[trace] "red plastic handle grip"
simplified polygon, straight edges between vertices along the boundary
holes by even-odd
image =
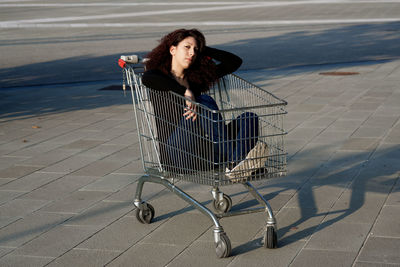
[[[120,59],[118,60],[118,64],[121,68],[125,68],[126,66],[126,62],[124,60]]]

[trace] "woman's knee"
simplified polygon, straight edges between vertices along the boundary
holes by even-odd
[[[250,121],[254,122],[258,122],[258,115],[256,113],[250,112],[246,112],[242,114],[238,117],[241,119],[249,120]]]
[[[218,110],[218,106],[216,102],[211,96],[204,94],[196,97],[196,101],[201,104],[213,110]]]

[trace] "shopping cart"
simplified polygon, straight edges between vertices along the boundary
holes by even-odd
[[[182,121],[182,114],[188,100],[181,96],[170,91],[162,92],[150,89],[142,84],[143,61],[135,56],[121,56],[118,63],[123,69],[124,84],[130,85],[143,167],[145,174],[138,180],[134,204],[136,208],[136,217],[141,223],[150,224],[155,214],[153,206],[142,200],[143,185],[147,182],[161,184],[211,219],[214,225],[213,233],[217,256],[221,258],[230,256],[231,250],[230,241],[219,222],[219,218],[262,211],[266,211],[268,215],[263,240],[264,248],[277,248],[277,231],[276,220],[269,204],[250,182],[277,177],[286,176],[287,158],[284,143],[286,133],[283,128],[283,119],[286,113],[285,108],[287,102],[231,73],[221,79],[206,93],[218,103],[219,109],[211,109],[202,104],[193,102],[197,108],[197,126],[190,127],[187,123],[178,123],[170,121],[171,113],[177,112]],[[259,203],[262,207],[231,211],[232,201],[230,197],[220,191],[219,187],[238,183],[243,185]],[[213,212],[176,186],[179,180],[212,186]],[[232,168],[232,159],[227,156],[238,143],[242,142],[245,151],[252,150],[243,161]],[[253,136],[250,140],[237,140],[237,126],[244,123],[255,131],[257,136]],[[179,145],[186,142],[190,145],[190,149],[184,149]],[[214,137],[216,133],[225,137],[218,141]],[[257,120],[256,126],[250,123],[251,118]],[[244,120],[237,119],[247,113]]]

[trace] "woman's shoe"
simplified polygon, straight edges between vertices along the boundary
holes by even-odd
[[[247,154],[246,158],[230,170],[227,167],[226,174],[227,177],[232,180],[239,181],[242,179],[249,177],[252,173],[258,169],[265,167],[265,162],[267,161],[267,157],[269,153],[267,144],[260,142],[258,142],[254,148]]]

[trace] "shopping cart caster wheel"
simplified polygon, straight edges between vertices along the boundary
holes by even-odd
[[[271,249],[273,248],[277,248],[277,234],[274,226],[268,226],[264,234],[264,247]]]
[[[221,233],[219,236],[219,241],[215,243],[216,247],[216,254],[218,258],[225,258],[229,256],[231,252],[231,244],[229,239],[226,234],[227,233]]]
[[[231,198],[227,195],[223,194],[223,196],[222,200],[214,200],[213,203],[214,209],[219,213],[225,213],[229,211],[232,207],[232,202]]]
[[[138,221],[144,224],[150,224],[152,219],[154,218],[155,212],[154,207],[149,204],[145,204],[144,207],[146,207],[141,209],[137,208],[136,213],[136,217]]]

